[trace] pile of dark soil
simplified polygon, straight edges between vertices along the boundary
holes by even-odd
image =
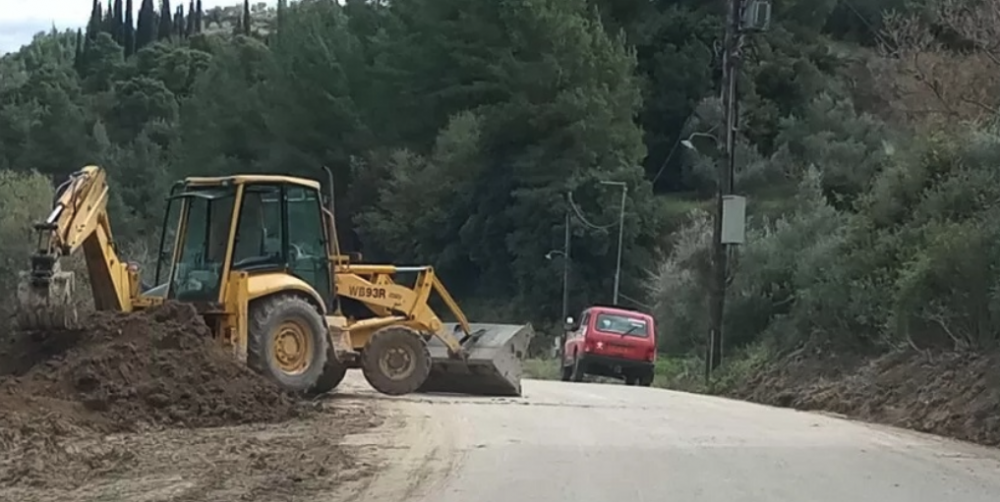
[[[0,341],[0,446],[15,436],[32,435],[32,431],[58,435],[83,428],[103,432],[136,431],[166,427],[209,427],[257,422],[281,421],[298,415],[294,401],[268,380],[244,367],[214,341],[202,319],[190,305],[167,304],[136,314],[94,313],[86,324],[89,328],[77,332],[27,333],[10,334]]]
[[[879,357],[860,360],[801,354],[790,356],[742,382],[728,392],[731,396],[764,404],[808,410],[829,411],[868,421],[882,423],[994,446],[1000,446],[1000,354],[901,351]]]

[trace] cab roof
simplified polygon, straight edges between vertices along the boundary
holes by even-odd
[[[652,316],[644,312],[619,307],[604,305],[592,305],[586,310],[597,312],[604,312],[635,316],[647,317],[651,318]]]
[[[184,185],[189,186],[219,186],[236,185],[252,183],[283,183],[301,186],[318,190],[320,189],[320,183],[315,180],[297,177],[281,175],[268,175],[242,174],[220,177],[188,177],[183,180]]]

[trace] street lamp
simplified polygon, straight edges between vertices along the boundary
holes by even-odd
[[[693,144],[693,139],[697,137],[706,137],[711,139],[715,141],[717,145],[721,145],[721,140],[712,134],[705,132],[694,132],[687,138],[681,141],[682,146],[689,149],[694,151],[698,151],[697,147]]]
[[[616,269],[614,279],[614,283],[613,304],[617,306],[618,302],[620,282],[622,251],[623,240],[624,220],[625,206],[628,188],[626,182],[606,181],[599,182],[604,185],[616,186],[620,186],[622,190],[619,219],[619,231]]]

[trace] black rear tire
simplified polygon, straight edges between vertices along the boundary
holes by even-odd
[[[361,368],[368,383],[377,391],[387,395],[402,395],[414,392],[423,385],[430,373],[431,365],[431,357],[426,342],[418,332],[403,326],[389,326],[376,331],[362,351],[361,360]]]
[[[638,379],[638,385],[646,387],[650,387],[653,382],[655,376],[654,372],[650,371],[650,372],[644,375]]]
[[[253,370],[271,379],[286,391],[296,393],[307,393],[315,387],[323,372],[327,362],[329,345],[325,320],[313,305],[301,297],[290,295],[278,295],[263,299],[251,305],[247,345],[247,364]],[[287,338],[291,339],[290,343],[305,353],[287,354],[283,344],[278,342]]]
[[[313,395],[318,395],[327,393],[336,389],[346,376],[348,367],[339,360],[331,347],[328,352],[327,360],[322,373],[317,381],[316,385],[308,392]]]

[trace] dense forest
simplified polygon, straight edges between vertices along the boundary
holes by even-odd
[[[708,328],[707,274],[715,166],[725,159],[712,145],[693,150],[678,146],[694,132],[712,134],[720,125],[720,55],[725,7],[723,0],[505,0],[479,3],[454,0],[307,0],[203,10],[200,3],[96,1],[87,27],[40,34],[19,51],[0,57],[0,284],[12,284],[11,273],[24,265],[25,225],[46,211],[52,184],[88,162],[105,166],[110,173],[116,238],[123,252],[145,257],[158,236],[166,191],[177,177],[242,172],[280,172],[323,179],[323,165],[333,168],[341,241],[370,260],[433,264],[477,318],[556,325],[560,312],[562,262],[547,252],[560,248],[572,191],[571,307],[610,301],[617,248],[618,188],[600,181],[627,182],[622,285],[623,304],[651,310],[660,322],[662,351],[699,357]],[[994,3],[947,0],[774,0],[771,29],[748,38],[740,78],[741,121],[735,189],[750,200],[747,245],[734,249],[726,319],[726,353],[751,355],[813,343],[872,354],[897,348],[987,348],[996,345],[1000,306],[1000,217],[1000,133],[993,122],[1000,95],[995,41],[1000,35],[1000,13]]]

